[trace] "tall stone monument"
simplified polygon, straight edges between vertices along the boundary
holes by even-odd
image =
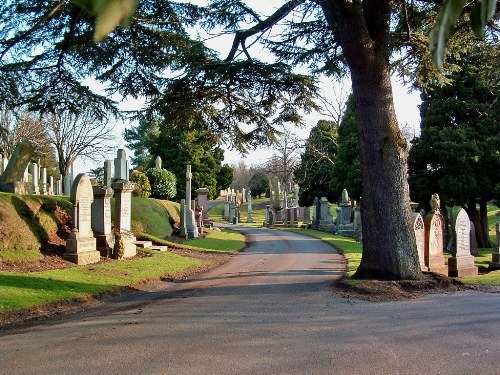
[[[32,162],[29,167],[29,172],[30,172],[32,176],[33,190],[33,194],[40,194],[39,181],[39,167],[37,163],[34,163]]]
[[[112,183],[113,179],[112,162],[111,160],[106,160],[104,163],[104,181],[105,187],[110,188],[111,188]]]
[[[341,201],[338,208],[338,214],[337,221],[339,225],[343,225],[350,224],[351,208],[351,202],[349,198],[348,193],[346,189],[343,189],[342,194]]]
[[[445,264],[445,260],[443,252],[444,244],[444,239],[443,235],[444,227],[444,219],[440,212],[440,202],[438,194],[433,194],[430,203],[432,210],[425,218],[425,241],[424,258],[425,264],[430,272],[439,273],[448,276],[448,269]]]
[[[87,175],[82,173],[77,176],[72,187],[70,194],[70,199],[73,206],[73,228],[67,241],[66,252],[63,256],[67,260],[80,265],[96,263],[100,261],[100,254],[96,249],[96,241],[91,226],[91,208],[93,200],[93,190],[90,180]]]
[[[474,257],[471,253],[470,248],[470,220],[465,210],[462,208],[456,217],[454,225],[454,236],[455,242],[453,256],[448,259],[448,268],[449,276],[456,277],[478,275],[478,269],[474,264]]]
[[[198,230],[196,224],[195,216],[194,207],[192,207],[191,196],[191,182],[192,176],[191,169],[191,165],[187,165],[186,178],[186,226],[188,238],[198,238]]]
[[[156,156],[158,157],[155,160],[155,168],[161,169],[162,167],[162,160],[160,156]]]
[[[29,142],[22,142],[17,145],[0,178],[0,191],[19,194],[33,194],[33,184],[26,181],[24,181],[24,173],[31,159],[34,149],[33,145]]]
[[[94,201],[92,204],[92,230],[94,231],[94,235],[96,239],[96,248],[103,257],[111,257],[114,244],[114,235],[112,231],[111,215],[111,198],[113,195],[113,190],[110,188],[105,188],[93,187]]]
[[[252,199],[251,192],[251,191],[250,188],[247,192],[247,223],[252,223],[254,222],[253,217]]]
[[[122,254],[119,254],[118,258],[126,258],[136,256],[136,247],[135,243],[136,239],[131,230],[131,198],[134,187],[133,183],[129,181],[119,180],[112,183],[112,188],[114,192],[115,198],[114,223],[115,237],[119,236],[123,242]],[[119,237],[114,239],[119,240]],[[112,254],[116,257],[117,254]]]

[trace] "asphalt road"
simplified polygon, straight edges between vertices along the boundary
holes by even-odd
[[[435,295],[412,301],[374,303],[336,298],[330,288],[332,281],[342,273],[343,259],[328,245],[316,239],[274,230],[247,228],[250,247],[221,267],[182,283],[168,283],[155,290],[105,304],[98,309],[50,323],[14,331],[0,332],[0,374],[73,374],[299,374],[500,374],[500,295],[475,292]]]

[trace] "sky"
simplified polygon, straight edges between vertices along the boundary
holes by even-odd
[[[415,135],[419,133],[420,116],[418,106],[421,102],[419,92],[415,91],[411,92],[394,77],[392,81],[396,112],[399,124],[413,130]],[[236,164],[243,159],[248,166],[259,164],[272,156],[272,150],[268,148],[257,149],[244,157],[235,151],[223,146],[225,150],[223,163]],[[226,56],[232,44],[232,35],[226,35],[216,38],[200,35],[200,30],[192,30],[193,34],[203,39],[209,47],[219,52],[221,56]],[[112,125],[115,138],[115,151],[107,155],[106,159],[114,159],[117,148],[125,148],[125,142],[123,138],[123,133],[126,128],[129,128],[137,124],[130,122],[118,122]],[[318,113],[312,113],[305,116],[306,126],[300,129],[294,128],[293,132],[299,139],[306,139],[311,129],[319,119],[329,119]],[[320,85],[326,97],[334,95],[340,91],[340,87],[349,88],[351,83],[323,81]],[[119,97],[112,98],[120,103],[120,109],[127,110],[133,110],[140,109],[144,103],[144,100],[123,100]],[[76,160],[75,165],[75,173],[86,172],[90,169],[103,164],[104,160],[93,163],[88,160]],[[259,45],[256,44],[249,48],[251,54],[264,61],[273,59],[271,55]],[[262,14],[270,15],[278,7],[280,2],[258,2]],[[87,79],[86,84],[94,91],[105,94],[102,86],[92,79]],[[128,156],[132,155],[131,150],[126,150]],[[205,0],[195,0],[201,5]],[[306,73],[304,68],[300,73]],[[252,3],[253,8],[256,3]]]

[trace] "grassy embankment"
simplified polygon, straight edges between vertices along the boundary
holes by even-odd
[[[206,265],[208,261],[169,252],[160,252],[146,251],[149,256],[121,261],[112,260],[94,265],[76,266],[62,269],[42,270],[38,272],[17,272],[14,265],[26,262],[35,262],[43,258],[47,254],[55,254],[64,252],[66,238],[69,232],[71,205],[66,197],[28,196],[0,193],[0,264],[7,261],[12,265],[9,271],[0,271],[0,313],[15,309],[42,304],[58,300],[77,299],[84,298],[125,286],[129,286],[149,280],[157,280],[163,276],[171,276],[199,266]],[[178,203],[150,199],[132,198],[132,230],[139,237],[150,237],[179,248],[194,250],[232,252],[240,250],[245,247],[244,236],[230,231],[211,231],[205,239],[185,241],[181,243],[168,240],[173,231],[172,222],[178,221]]]

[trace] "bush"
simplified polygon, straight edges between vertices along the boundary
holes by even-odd
[[[151,185],[147,176],[142,172],[135,170],[130,174],[130,181],[134,183],[134,189],[132,193],[135,196],[146,198],[151,195]]]
[[[151,184],[151,188],[152,196],[156,198],[165,199],[170,199],[176,196],[177,192],[176,187],[176,179],[175,175],[171,172],[165,169],[161,168],[151,168],[145,171],[148,177]]]

